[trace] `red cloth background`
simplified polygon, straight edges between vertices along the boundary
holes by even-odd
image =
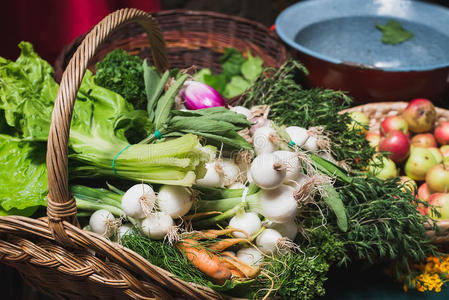
[[[0,8],[0,56],[10,59],[15,59],[20,54],[17,45],[20,41],[28,41],[32,43],[39,55],[51,63],[53,63],[57,56],[66,44],[70,42],[76,37],[86,32],[108,14],[118,9],[126,7],[132,7],[141,9],[148,12],[160,11],[160,4],[159,0],[12,0],[8,1],[2,1]]]

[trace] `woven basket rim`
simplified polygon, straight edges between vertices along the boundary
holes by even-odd
[[[233,22],[240,23],[244,23],[272,38],[277,43],[277,47],[281,57],[285,60],[292,56],[292,49],[287,46],[278,36],[275,31],[271,30],[264,25],[262,23],[239,16],[235,16],[213,11],[182,9],[173,9],[169,10],[162,10],[151,14],[157,19],[159,17],[166,17],[178,15],[185,17],[190,17],[195,16],[202,17],[200,16],[211,18],[222,19]],[[70,53],[77,48],[88,32],[87,32],[76,37],[64,47],[57,57],[54,62],[55,74],[55,78],[58,83],[65,69],[65,62],[68,62],[68,58],[70,58]],[[178,33],[182,31],[174,31]]]

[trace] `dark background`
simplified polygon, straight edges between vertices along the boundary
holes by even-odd
[[[449,299],[447,287],[445,293],[437,294],[434,293],[424,294],[413,292],[404,293],[399,284],[391,282],[380,270],[374,269],[366,269],[360,266],[352,266],[351,269],[337,269],[331,270],[327,287],[327,296],[321,299],[442,299]],[[227,14],[244,17],[261,23],[267,26],[273,25],[276,17],[283,9],[292,4],[300,1],[288,0],[169,0],[161,0],[161,5],[162,9],[182,9],[215,11]],[[13,269],[0,263],[0,280],[1,294],[0,299],[25,299],[48,300],[51,298],[41,294],[25,284],[18,273]],[[449,0],[429,0],[425,2],[437,3],[449,7]]]
[[[204,10],[208,10],[220,12],[232,15],[236,15],[257,21],[267,26],[274,24],[276,17],[284,8],[297,2],[301,2],[301,0],[220,0],[161,0],[162,9],[179,9]],[[427,2],[439,4],[449,7],[449,0],[428,0]]]

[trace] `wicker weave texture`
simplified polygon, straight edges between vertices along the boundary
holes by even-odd
[[[227,47],[234,47],[241,51],[249,50],[253,55],[261,56],[266,66],[278,67],[291,56],[288,49],[276,35],[261,24],[240,17],[230,16],[213,12],[205,12],[182,10],[159,11],[153,15],[159,23],[166,44],[167,54],[171,67],[178,68],[187,68],[195,65],[201,68],[209,68],[215,73],[221,72],[221,65],[219,59]],[[115,32],[97,49],[97,53],[90,62],[89,68],[94,71],[95,63],[102,59],[110,51],[117,48],[123,49],[132,54],[144,58],[149,58],[150,50],[143,28],[135,24],[128,24]],[[82,41],[83,35],[68,45],[59,56],[55,63],[56,78],[59,82],[61,76],[74,52]]]
[[[405,109],[409,102],[381,102],[379,103],[371,103],[363,105],[353,107],[343,111],[343,112],[356,111],[363,112],[370,120],[370,130],[375,131],[379,130],[380,123],[387,117],[401,114]],[[445,121],[449,121],[449,110],[444,109],[440,108],[436,108],[437,116],[437,123]]]
[[[47,151],[47,163],[49,188],[47,218],[37,219],[14,216],[0,217],[0,258],[2,262],[17,268],[28,282],[43,292],[62,298],[109,299],[133,298],[138,299],[171,299],[172,295],[192,299],[215,299],[220,298],[212,290],[181,281],[166,271],[153,265],[135,253],[98,235],[79,229],[76,217],[76,205],[68,190],[68,142],[71,118],[76,95],[87,67],[98,47],[109,35],[122,26],[135,21],[144,28],[147,34],[156,67],[162,71],[168,68],[168,63],[165,45],[156,20],[145,12],[134,9],[122,9],[111,14],[104,19],[88,33],[70,61],[63,75],[53,111]]]

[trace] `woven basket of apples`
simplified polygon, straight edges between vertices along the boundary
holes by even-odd
[[[428,234],[432,237],[433,244],[449,244],[449,110],[437,108],[428,99],[415,99],[409,102],[388,102],[367,104],[351,108],[344,112],[351,112],[353,118],[359,123],[369,125],[369,130],[364,134],[372,147],[376,147],[380,151],[390,152],[388,157],[374,158],[374,164],[368,170],[380,178],[385,179],[400,176],[402,183],[407,183],[410,191],[415,194],[417,198],[430,205],[418,204],[417,208],[420,213],[428,215],[437,222],[437,230],[430,230],[433,224],[429,224]]]

